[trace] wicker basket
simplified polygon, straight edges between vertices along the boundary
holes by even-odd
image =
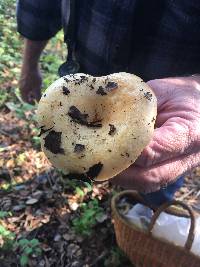
[[[117,242],[119,246],[125,253],[136,267],[200,267],[200,258],[191,253],[190,251],[194,238],[195,221],[195,217],[193,211],[185,204],[179,201],[174,201],[165,204],[156,210],[153,216],[149,227],[147,231],[143,231],[137,228],[131,223],[130,223],[121,215],[117,209],[117,204],[119,200],[123,197],[127,197],[132,199],[135,203],[139,203],[146,204],[135,191],[123,191],[113,197],[111,205],[115,231]],[[164,210],[169,213],[179,216],[187,217],[191,218],[191,225],[187,241],[184,248],[177,246],[154,237],[153,237],[151,232],[156,221],[161,212]],[[178,206],[184,208],[184,210],[176,207]],[[187,214],[185,210],[189,211],[189,216]]]

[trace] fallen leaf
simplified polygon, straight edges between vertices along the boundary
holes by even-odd
[[[21,205],[17,205],[13,206],[12,210],[15,211],[19,211],[23,210],[26,206],[23,204],[19,204]]]
[[[26,203],[28,205],[33,205],[38,202],[38,199],[34,198],[31,198],[27,200]]]

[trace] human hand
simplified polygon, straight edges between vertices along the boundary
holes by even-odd
[[[148,81],[148,84],[154,91],[158,101],[158,113],[155,125],[156,128],[152,139],[148,146],[145,148],[140,156],[134,164],[113,179],[113,183],[120,185],[123,187],[136,190],[147,193],[159,190],[163,186],[165,186],[169,183],[174,182],[181,175],[200,165],[200,76],[193,76],[187,77],[183,77],[160,79]]]
[[[41,74],[39,68],[36,67],[36,68],[30,70],[25,67],[23,68],[22,69],[21,76],[19,82],[19,87],[22,99],[24,101],[34,105],[35,101],[39,101],[41,97],[42,75],[41,77]]]

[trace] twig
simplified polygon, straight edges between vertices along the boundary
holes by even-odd
[[[0,128],[0,133],[1,133],[6,136],[11,137],[11,134],[8,133],[1,129]]]
[[[198,198],[200,195],[200,190],[199,190],[196,195],[195,198]]]
[[[94,266],[101,260],[109,254],[107,253],[109,252],[105,251],[99,255],[93,262],[90,266],[92,267],[96,267]]]
[[[194,188],[192,189],[191,190],[180,197],[177,199],[182,201],[183,200],[197,190]]]

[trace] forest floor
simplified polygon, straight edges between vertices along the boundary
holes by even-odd
[[[113,195],[121,189],[112,187],[109,183],[97,184],[91,184],[74,180],[66,180],[62,174],[51,166],[41,150],[35,113],[37,107],[25,103],[21,100],[18,88],[18,81],[20,72],[23,41],[16,30],[15,5],[15,0],[2,0],[0,6],[0,27],[0,54],[1,58],[0,69],[0,155],[0,267],[21,266],[54,267],[127,267],[132,266],[117,246],[111,217],[110,202]],[[41,67],[43,74],[43,89],[47,88],[58,76],[57,71],[58,67],[65,59],[66,50],[62,41],[62,32],[60,32],[50,41],[41,58]],[[176,198],[185,201],[198,212],[200,211],[200,171],[196,169],[186,177],[185,184],[177,194]]]

